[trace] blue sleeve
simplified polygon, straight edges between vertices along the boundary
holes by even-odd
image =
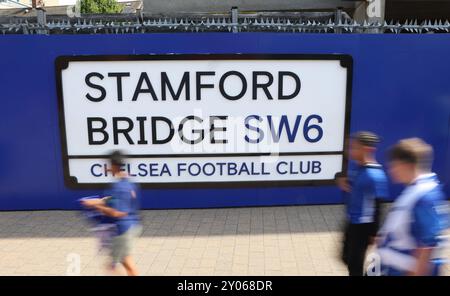
[[[387,200],[389,196],[388,189],[388,183],[387,178],[383,170],[379,169],[375,169],[377,170],[372,170],[369,175],[370,180],[370,187],[373,192],[373,195],[377,198],[383,200]]]
[[[436,210],[436,202],[428,196],[425,196],[417,203],[413,210],[413,214],[414,220],[411,226],[411,232],[420,247],[432,247],[436,246],[439,240],[439,236],[441,231],[441,226],[440,222],[439,215]]]
[[[389,195],[388,184],[386,176],[385,176],[383,172],[382,175],[378,176],[378,177],[375,182],[375,196],[378,198],[384,199],[388,199]]]

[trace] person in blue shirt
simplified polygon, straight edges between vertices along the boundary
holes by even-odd
[[[342,260],[347,267],[350,276],[360,276],[364,275],[364,264],[366,252],[368,247],[373,241],[378,229],[380,210],[380,202],[388,197],[388,187],[387,178],[381,165],[377,163],[375,158],[376,146],[379,141],[379,137],[375,134],[366,130],[353,134],[350,140],[349,156],[353,163],[354,168],[350,170],[347,177],[338,174],[336,179],[338,186],[345,192],[344,196],[346,204],[346,216],[342,254]]]
[[[128,180],[126,172],[120,169],[124,166],[124,157],[120,151],[114,151],[110,157],[111,166],[110,170],[117,180],[112,186],[108,192],[106,197],[97,199],[88,199],[82,200],[83,206],[91,208],[112,219],[116,227],[111,244],[111,255],[112,261],[111,268],[113,272],[116,272],[116,268],[119,263],[123,265],[128,275],[138,275],[137,269],[131,254],[131,250],[132,242],[135,237],[139,236],[141,229],[138,212],[139,208],[139,204],[137,192],[137,186]]]
[[[381,262],[381,275],[398,275],[402,276],[409,275],[439,275],[439,271],[444,262],[441,253],[444,243],[443,233],[449,226],[449,208],[442,188],[435,174],[431,172],[433,153],[432,147],[419,138],[403,139],[392,147],[389,153],[389,174],[394,182],[406,185],[406,187],[394,202],[378,235],[377,242],[377,253]]]

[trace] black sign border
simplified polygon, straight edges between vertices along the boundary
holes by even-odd
[[[70,176],[69,171],[69,160],[66,137],[64,108],[62,84],[62,70],[66,69],[70,62],[79,61],[126,61],[149,60],[335,60],[340,61],[341,66],[347,69],[346,100],[344,131],[344,151],[324,152],[307,152],[299,153],[293,152],[276,154],[281,156],[286,155],[334,155],[339,154],[343,156],[342,169],[341,173],[346,173],[348,165],[348,158],[345,153],[345,149],[349,135],[350,129],[353,70],[353,59],[351,55],[345,54],[241,54],[232,53],[234,54],[157,54],[135,55],[92,55],[60,56],[55,59],[56,81],[59,117],[60,137],[62,152],[64,182],[67,187],[71,189],[100,189],[109,187],[111,183],[78,183],[76,177]],[[335,185],[335,179],[328,179],[326,180],[285,180],[249,181],[193,182],[155,183],[139,183],[141,188],[158,189],[191,188],[228,188],[251,187],[284,187],[307,186],[320,186]],[[257,156],[272,155],[269,153],[237,153],[233,154],[199,154],[143,155],[134,155],[133,157],[151,158],[160,157],[205,157],[224,156],[228,157],[243,156]],[[104,159],[108,156],[100,155],[95,156],[69,157],[73,159],[78,158],[89,158]]]

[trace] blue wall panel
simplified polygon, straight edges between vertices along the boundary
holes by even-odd
[[[204,53],[325,53],[351,54],[354,62],[351,131],[366,129],[379,133],[383,138],[377,158],[384,163],[384,150],[402,137],[420,136],[433,145],[435,149],[434,169],[446,187],[446,192],[450,197],[450,153],[449,149],[450,123],[450,34],[418,35],[358,35],[243,33],[237,34],[215,33],[187,34],[100,35],[62,35],[42,36],[34,35],[0,36],[0,116],[0,210],[50,209],[73,209],[77,207],[75,200],[85,195],[99,193],[93,190],[71,190],[65,187],[63,180],[61,146],[55,80],[54,59],[60,55]],[[178,208],[265,205],[316,204],[341,203],[343,198],[334,186],[318,187],[300,187],[213,189],[142,189],[143,208]],[[400,186],[392,186],[392,196],[398,194]]]

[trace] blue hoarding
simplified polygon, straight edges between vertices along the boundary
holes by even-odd
[[[73,209],[77,207],[75,200],[83,196],[99,193],[100,189],[71,189],[65,186],[55,68],[55,61],[58,56],[103,55],[189,54],[331,54],[350,55],[353,60],[352,106],[350,121],[350,131],[371,130],[381,135],[383,140],[378,150],[378,159],[384,164],[386,149],[400,138],[416,136],[421,137],[434,146],[435,152],[434,170],[445,185],[449,196],[450,166],[450,82],[448,77],[450,36],[446,34],[414,35],[356,35],[253,33],[228,34],[221,33],[183,34],[101,35],[0,36],[1,119],[0,132],[0,210],[52,209]],[[255,186],[228,188],[219,187],[197,188],[189,187],[142,189],[142,208],[176,208],[311,204],[342,203],[342,196],[334,186]],[[398,194],[400,187],[392,186],[392,196]]]

